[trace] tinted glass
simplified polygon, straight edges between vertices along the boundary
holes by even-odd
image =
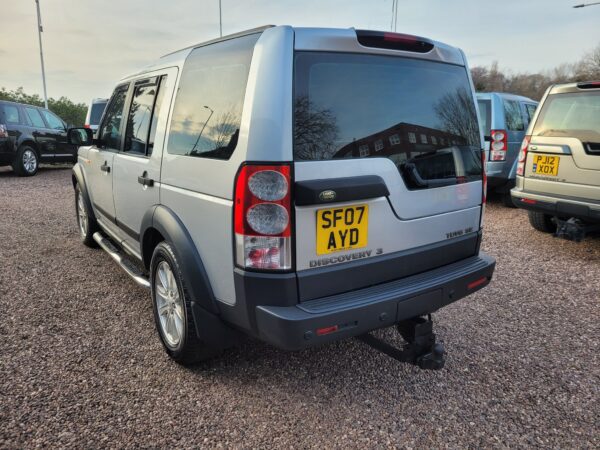
[[[253,48],[259,36],[258,34],[217,43],[195,49],[186,60],[183,70],[173,113],[167,151],[171,154],[227,159],[231,156],[238,140],[242,109]]]
[[[491,100],[486,100],[481,99],[477,100],[478,104],[479,114],[479,118],[480,126],[485,136],[490,136],[491,132]]]
[[[50,128],[59,130],[63,130],[66,128],[65,127],[61,119],[60,119],[52,113],[48,111],[44,110],[42,112],[47,123]]]
[[[441,63],[385,56],[316,52],[299,52],[295,58],[294,159],[306,161],[369,157],[387,157],[395,163],[409,188],[423,188],[449,184],[481,178],[480,142],[479,127],[474,100],[465,68]]]
[[[531,104],[525,104],[526,110],[530,121],[533,119],[535,112],[537,108],[537,105]]]
[[[99,102],[101,103],[96,103],[92,104],[91,108],[89,124],[92,125],[98,125],[102,117],[102,115],[106,106],[107,102]]]
[[[12,105],[8,105],[4,104],[6,105],[0,105],[4,113],[4,119],[7,124],[18,124],[19,122],[19,116],[18,109],[16,106]]]
[[[504,107],[506,124],[507,129],[513,131],[523,131],[525,127],[524,126],[524,122],[521,111],[519,102],[510,100],[503,100]]]
[[[167,76],[163,76],[161,79],[157,96],[155,101],[154,112],[153,112],[151,124],[148,141],[147,154],[149,155],[153,152],[154,140],[156,133],[156,128],[163,101],[165,93],[165,87]]]
[[[533,135],[563,137],[574,137],[579,139],[583,142],[600,143],[600,92],[587,92],[585,93],[575,93],[555,94],[548,96],[543,105],[533,131]]]
[[[123,151],[141,154],[146,154],[146,147],[154,103],[158,88],[156,83],[151,85],[142,85],[134,87],[134,92],[127,122],[126,134],[124,147]]]
[[[121,133],[121,124],[127,91],[127,86],[123,86],[116,89],[111,99],[105,115],[103,123],[100,129],[99,135],[105,147],[115,149],[120,149]]]
[[[46,128],[46,126],[38,110],[34,108],[26,107],[24,109],[33,127],[42,128]]]

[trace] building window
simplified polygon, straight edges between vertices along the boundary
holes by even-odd
[[[409,138],[409,142],[414,144],[415,143],[417,142],[415,133],[411,132],[408,133]]]
[[[383,142],[382,140],[377,140],[374,145],[375,149],[375,151],[381,151],[383,148],[384,147]]]
[[[389,141],[391,145],[395,145],[400,144],[400,139],[398,135],[399,134],[394,134],[389,137]]]
[[[435,136],[431,136],[431,142],[433,145],[437,145],[437,140]]]
[[[360,157],[367,157],[369,154],[369,149],[368,145],[364,144],[366,145],[360,145],[359,147],[359,151]]]
[[[421,134],[420,139],[421,137],[421,143],[426,144],[427,144],[428,140],[427,142],[427,136],[425,134]]]

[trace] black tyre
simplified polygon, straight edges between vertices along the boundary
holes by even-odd
[[[533,211],[528,211],[529,221],[533,228],[539,231],[547,233],[552,233],[556,232],[556,224],[552,220],[552,216],[544,213]]]
[[[93,248],[97,247],[97,244],[93,238],[93,234],[99,230],[97,223],[92,213],[89,209],[79,185],[78,183],[75,188],[75,203],[77,224],[81,240],[87,246]]]
[[[510,192],[509,192],[502,195],[502,201],[504,205],[505,206],[511,208],[515,208],[517,207],[514,203],[512,198]]]
[[[39,166],[39,158],[35,149],[27,145],[22,145],[18,150],[12,164],[12,167],[15,173],[19,176],[32,176],[37,173]]]
[[[210,346],[198,338],[191,306],[191,299],[177,259],[171,245],[163,241],[155,248],[151,261],[151,293],[156,327],[162,343],[169,356],[179,363],[185,365],[191,364],[211,358],[220,353],[222,349]]]

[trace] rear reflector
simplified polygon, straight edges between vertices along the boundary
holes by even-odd
[[[537,201],[532,199],[522,198],[521,201],[522,203],[534,205],[535,204],[537,204]]]
[[[488,281],[487,277],[483,277],[468,284],[467,287],[468,290],[471,290],[484,284]]]
[[[367,47],[388,49],[422,53],[429,53],[434,47],[433,42],[425,38],[416,36],[397,33],[373,31],[369,30],[356,30],[357,39],[360,44]]]
[[[321,328],[316,330],[317,337],[318,336],[320,336],[332,333],[338,331],[338,325],[333,325],[333,326]]]
[[[580,89],[591,89],[600,88],[600,81],[595,81],[591,82],[582,82],[577,84],[577,87]]]

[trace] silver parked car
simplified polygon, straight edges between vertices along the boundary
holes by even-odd
[[[515,186],[517,161],[518,153],[528,125],[535,112],[538,103],[526,97],[506,93],[493,92],[489,93],[476,93],[480,122],[484,135],[487,160],[486,169],[488,180],[488,189],[500,193],[506,206],[514,207],[509,191]]]
[[[564,237],[580,240],[588,230],[599,229],[600,219],[600,82],[584,82],[551,86],[547,91],[522,143],[517,172],[517,185],[511,192],[516,205],[529,211],[529,218],[532,226],[539,231],[552,232],[558,231]]]
[[[71,140],[82,145],[73,175],[80,236],[86,245],[100,244],[140,285],[150,288],[158,333],[169,356],[185,364],[212,356],[230,343],[233,330],[241,331],[283,349],[294,350],[360,335],[369,345],[377,345],[365,335],[374,329],[396,325],[411,347],[402,357],[426,368],[440,368],[442,349],[434,341],[429,314],[489,284],[496,262],[480,251],[484,195],[482,139],[477,119],[474,94],[464,53],[454,47],[415,36],[349,29],[314,29],[281,26],[261,28],[207,42],[165,56],[150,67],[120,80],[109,102],[96,138],[84,129],[70,129]]]
[[[85,121],[85,127],[89,128],[95,132],[98,128],[98,124],[99,124],[109,99],[101,98],[94,98],[91,102],[88,108]]]

